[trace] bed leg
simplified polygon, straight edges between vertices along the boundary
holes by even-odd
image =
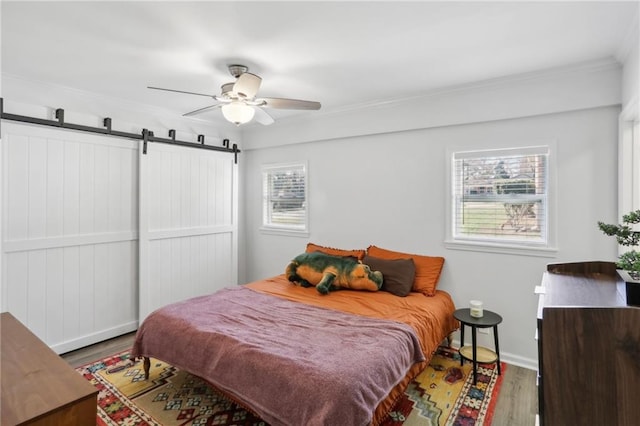
[[[446,337],[446,338],[447,345],[450,349],[452,344],[453,338],[453,332]]]
[[[149,379],[150,367],[150,358],[148,357],[144,357],[143,366],[145,374],[145,380],[147,380]]]

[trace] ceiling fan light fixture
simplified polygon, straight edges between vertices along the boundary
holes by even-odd
[[[310,110],[317,110],[321,108],[320,102],[286,98],[256,97],[261,86],[262,78],[255,74],[249,73],[247,66],[231,63],[228,67],[230,74],[237,80],[223,84],[219,95],[213,95],[158,87],[146,86],[151,89],[208,97],[216,101],[215,104],[183,114],[183,116],[191,116],[215,109],[220,108],[226,120],[233,123],[237,126],[250,122],[255,118],[256,122],[263,125],[271,125],[275,120],[262,108],[277,109]]]
[[[252,120],[255,114],[255,112],[253,108],[241,102],[236,101],[223,105],[221,108],[223,116],[229,121],[237,125],[243,124],[248,122]]]

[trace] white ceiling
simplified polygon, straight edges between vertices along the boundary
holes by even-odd
[[[617,56],[637,23],[638,1],[616,2],[479,2],[375,1],[329,2],[291,1],[230,2],[212,1],[38,2],[5,0],[1,4],[2,75],[44,82],[166,109],[177,115],[214,103],[203,97],[148,90],[148,85],[217,95],[221,84],[234,80],[225,67],[231,63],[243,63],[264,79],[259,95],[320,101],[325,109],[331,110],[419,95],[435,89]],[[219,110],[200,115],[198,119],[214,119]],[[276,119],[293,113],[269,110]],[[314,114],[306,110],[294,114]]]

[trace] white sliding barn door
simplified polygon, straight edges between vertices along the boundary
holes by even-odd
[[[136,141],[126,140],[47,127],[3,122],[2,147],[3,171],[2,228],[2,277],[0,310],[10,312],[59,354],[135,330],[137,326],[138,300],[137,276],[138,254],[137,233],[138,203],[138,146]]]
[[[212,292],[223,287],[237,284],[237,229],[238,173],[233,154],[222,152],[153,143],[148,144],[147,154],[142,154],[142,142],[140,142],[140,267],[139,318],[140,322],[152,311],[169,303]]]

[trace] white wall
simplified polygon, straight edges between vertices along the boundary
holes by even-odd
[[[618,150],[619,160],[618,203],[619,207],[618,216],[620,218],[629,212],[640,208],[640,35],[638,26],[640,9],[635,18],[635,24],[631,26],[630,30],[624,42],[617,55],[618,60],[623,63],[622,84],[622,109],[619,122],[619,146]],[[619,246],[620,253],[627,251],[627,247]]]
[[[544,70],[464,85],[444,88],[420,94],[407,99],[387,100],[381,102],[336,109],[324,109],[296,118],[282,119],[270,127],[252,126],[242,129],[242,150],[261,149],[267,147],[364,135],[385,133],[499,120],[617,104],[621,103],[621,64],[612,58],[602,59],[549,70]]]
[[[622,105],[627,108],[630,103],[634,102],[636,110],[639,105],[640,87],[640,7],[635,17],[634,23],[629,27],[629,31],[626,35],[625,39],[616,56],[619,62],[623,64],[622,83]]]
[[[143,128],[153,131],[156,137],[168,137],[168,129],[176,129],[176,139],[196,143],[198,134],[205,135],[205,143],[219,146],[225,138],[234,143],[239,140],[239,131],[236,127],[224,122],[213,122],[200,118],[178,116],[174,113],[164,109],[100,95],[75,89],[54,85],[44,82],[28,80],[13,75],[1,74],[1,95],[4,100],[4,112],[14,114],[25,115],[45,119],[56,120],[54,115],[57,108],[65,109],[65,122],[103,128],[103,118],[112,117],[112,130],[141,134]]]
[[[537,297],[532,294],[547,263],[598,259],[614,260],[616,252],[615,242],[601,235],[596,226],[597,220],[615,220],[617,205],[617,123],[620,110],[620,74],[607,67],[567,74],[542,81],[511,82],[485,94],[486,104],[500,107],[493,120],[491,111],[483,110],[482,96],[461,105],[471,118],[478,109],[484,118],[468,124],[455,124],[356,136],[370,116],[372,127],[381,127],[375,121],[377,112],[361,112],[353,127],[345,122],[329,129],[288,128],[288,141],[299,135],[308,143],[277,146],[277,129],[260,137],[247,134],[246,144],[254,148],[262,142],[270,148],[244,151],[244,209],[246,224],[246,281],[254,280],[282,273],[289,260],[304,249],[307,238],[279,236],[260,233],[261,207],[260,165],[268,163],[308,160],[310,227],[309,241],[344,248],[365,248],[370,244],[401,251],[446,257],[440,288],[450,292],[457,306],[467,306],[469,299],[482,299],[487,309],[500,313],[505,320],[500,329],[501,350],[504,360],[532,368],[536,367],[537,351],[534,339]],[[552,139],[557,143],[557,254],[554,258],[532,257],[445,249],[446,151],[454,147],[490,148],[507,144],[524,146]],[[586,78],[597,85],[591,94],[573,96],[572,90],[583,91],[575,81]],[[546,103],[551,113],[526,116],[521,112]],[[388,110],[387,122],[392,129],[393,117],[403,116],[403,109]],[[538,87],[528,98],[517,95],[533,83]],[[521,116],[510,118],[502,116],[511,108]],[[457,99],[471,99],[461,92]]]

